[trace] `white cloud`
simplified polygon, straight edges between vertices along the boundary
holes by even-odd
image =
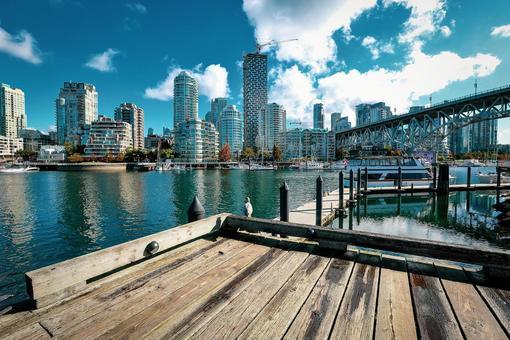
[[[493,73],[501,61],[497,57],[487,54],[479,54],[469,57],[463,58],[452,52],[444,51],[435,55],[428,55],[422,52],[420,48],[415,48],[412,52],[408,63],[401,70],[390,70],[382,68],[372,70],[362,73],[355,69],[345,72],[339,72],[327,77],[318,80],[318,90],[328,111],[342,111],[349,116],[350,120],[354,123],[354,106],[362,102],[369,102],[384,101],[392,108],[396,107],[398,113],[406,112],[409,106],[421,96],[429,95],[443,89],[453,82],[465,80],[474,76],[482,77]]]
[[[404,32],[399,35],[399,41],[402,43],[414,43],[418,38],[432,35],[436,32],[442,30],[441,23],[444,19],[446,15],[446,7],[445,0],[383,0],[385,7],[393,3],[399,4],[411,10],[410,16],[404,25]]]
[[[375,60],[379,58],[381,53],[393,54],[394,52],[394,47],[392,43],[391,42],[385,43],[378,42],[374,37],[370,36],[366,36],[362,41],[362,46],[367,47],[371,53],[372,55],[372,59]]]
[[[310,67],[311,71],[315,73],[326,71],[329,62],[336,62],[337,46],[332,37],[333,33],[341,29],[346,33],[350,34],[350,25],[353,19],[357,18],[362,12],[376,5],[377,0],[359,0],[355,1],[343,0],[318,0],[314,1],[296,0],[243,0],[243,8],[255,30],[255,37],[260,42],[297,38],[297,41],[282,44],[276,47],[276,56],[279,61],[297,61],[302,65]]]
[[[127,3],[126,6],[130,11],[137,12],[141,14],[145,14],[147,13],[147,9],[146,6],[140,3]]]
[[[491,36],[502,37],[506,38],[510,37],[510,24],[506,25],[505,25],[494,27],[493,27],[491,32]]]
[[[208,66],[202,71],[202,64],[200,64],[195,66],[192,70],[188,70],[178,67],[171,67],[166,78],[158,83],[155,87],[145,89],[145,97],[165,101],[170,100],[173,96],[173,86],[174,78],[182,71],[187,71],[199,82],[199,93],[211,99],[218,97],[228,97],[229,93],[228,78],[228,72],[224,67],[218,64],[212,64]]]
[[[451,29],[447,26],[443,26],[440,28],[441,34],[445,37],[449,37],[452,33]]]
[[[31,34],[25,31],[21,31],[16,35],[12,35],[0,27],[0,51],[34,64],[40,64],[42,61],[40,54],[37,48],[35,39],[33,38]]]
[[[117,49],[108,48],[105,52],[94,55],[91,58],[85,65],[85,66],[90,68],[95,69],[101,72],[112,72],[116,70],[113,64],[113,57],[119,53]]]
[[[269,96],[269,102],[275,102],[284,106],[287,112],[287,120],[298,120],[302,122],[304,126],[310,126],[312,121],[311,107],[316,100],[316,91],[314,88],[314,81],[310,75],[302,72],[296,64],[291,67],[286,69],[278,68],[270,71],[276,79],[270,89]]]

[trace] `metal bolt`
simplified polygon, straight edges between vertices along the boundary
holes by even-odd
[[[159,250],[159,243],[156,241],[151,241],[146,247],[146,249],[145,249],[148,254],[153,255]]]

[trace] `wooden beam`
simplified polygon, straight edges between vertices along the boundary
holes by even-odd
[[[28,294],[35,303],[36,308],[46,306],[75,294],[87,288],[88,281],[101,275],[150,257],[146,250],[147,245],[154,240],[159,243],[158,253],[203,236],[217,232],[223,223],[228,214],[218,214],[211,217],[127,242],[39,269],[29,272],[25,274]]]
[[[226,218],[225,229],[239,229],[251,232],[262,232],[275,233],[288,236],[303,237],[316,240],[320,243],[325,241],[334,241],[351,245],[434,258],[480,265],[486,267],[495,272],[510,274],[510,251],[452,244],[444,242],[366,232],[330,228],[271,220],[244,217],[235,215],[231,215]]]

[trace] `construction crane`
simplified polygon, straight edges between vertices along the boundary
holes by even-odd
[[[295,38],[294,39],[280,40],[281,41],[271,40],[269,41],[264,43],[260,43],[256,42],[256,53],[260,53],[262,48],[272,45],[279,45],[279,44],[287,42],[296,41],[299,39]]]

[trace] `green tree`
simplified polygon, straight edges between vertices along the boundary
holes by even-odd
[[[219,153],[219,160],[222,162],[226,162],[231,160],[231,152],[229,144],[227,142],[222,148]]]
[[[82,157],[79,153],[75,153],[69,156],[68,157],[68,161],[72,163],[78,163],[83,161]]]
[[[272,155],[273,153],[273,159],[278,162],[282,160],[282,151],[280,147],[276,145],[274,145]]]
[[[64,143],[64,148],[67,156],[70,156],[77,152],[77,151],[73,143],[67,142]]]
[[[172,159],[174,158],[174,154],[172,149],[168,148],[164,149],[161,149],[160,152],[160,157],[163,159]]]
[[[247,147],[243,149],[241,153],[241,158],[245,160],[247,160],[252,159],[255,155],[255,153],[253,149],[249,147]]]

